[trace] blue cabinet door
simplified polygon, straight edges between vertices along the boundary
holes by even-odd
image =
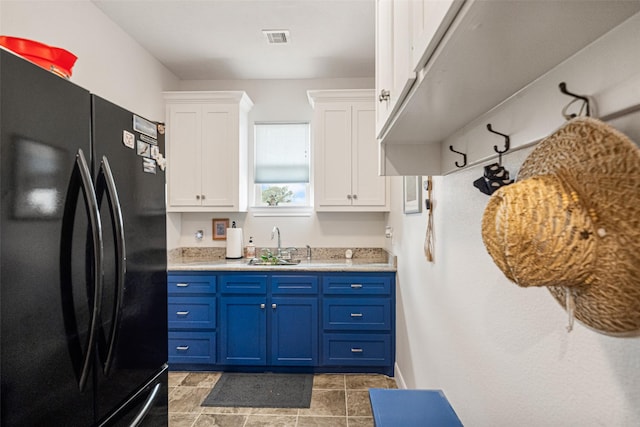
[[[266,312],[266,296],[244,297],[224,297],[220,297],[220,327],[219,344],[220,354],[219,363],[230,365],[266,365]]]
[[[318,342],[319,338],[318,311],[318,302],[317,297],[272,297],[269,309],[272,315],[271,328],[271,364],[281,366],[316,366],[318,361]]]

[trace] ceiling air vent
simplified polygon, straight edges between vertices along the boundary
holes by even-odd
[[[269,44],[287,44],[289,41],[289,30],[262,30],[263,34],[265,35],[267,39]]]

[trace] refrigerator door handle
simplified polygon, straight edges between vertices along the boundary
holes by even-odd
[[[135,427],[139,426],[153,406],[156,399],[157,399],[160,389],[162,385],[161,383],[157,383],[153,388],[140,411],[133,421],[130,423],[130,427]]]
[[[68,339],[68,347],[78,382],[79,390],[84,391],[89,378],[99,319],[102,294],[103,260],[103,247],[101,221],[96,197],[88,165],[82,149],[78,149],[67,192],[62,223],[60,259],[60,280],[63,305],[63,316]],[[87,292],[93,290],[93,294],[88,295],[90,314],[89,334],[85,351],[81,347],[73,298],[72,267],[72,240],[78,196],[82,190],[85,207],[90,224],[93,248],[92,270],[93,288],[87,282]]]
[[[126,271],[126,253],[124,227],[122,211],[114,178],[107,157],[103,156],[101,162],[100,169],[96,180],[97,198],[99,207],[106,192],[107,200],[108,201],[115,244],[116,258],[116,280],[113,311],[111,317],[111,330],[109,334],[109,338],[106,357],[103,358],[103,371],[105,375],[109,375],[112,367],[113,359],[115,352],[117,334],[119,327]]]

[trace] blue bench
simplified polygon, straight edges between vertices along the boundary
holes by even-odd
[[[459,427],[463,426],[456,414],[441,390],[416,390],[394,389],[383,389],[371,388],[369,394],[375,427]]]

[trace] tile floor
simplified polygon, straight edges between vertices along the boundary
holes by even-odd
[[[368,388],[396,388],[395,379],[386,376],[375,374],[315,374],[310,408],[298,409],[278,408],[203,407],[199,405],[209,393],[222,374],[218,372],[169,372],[169,427],[253,427],[257,426],[300,427],[322,426],[331,427],[372,427],[373,423],[368,394]]]

